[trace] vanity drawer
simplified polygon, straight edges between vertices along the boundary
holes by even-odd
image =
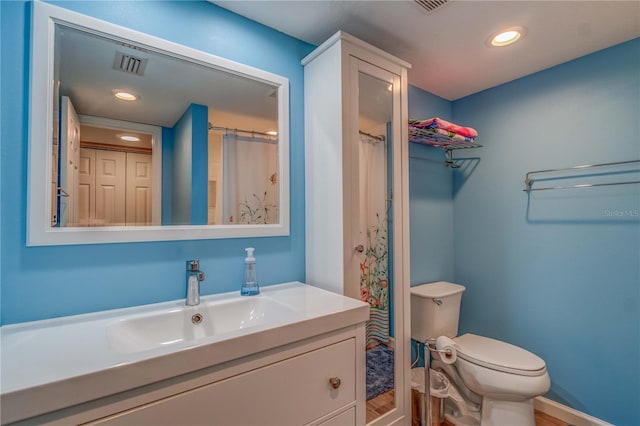
[[[352,338],[260,368],[151,403],[97,421],[91,424],[112,425],[273,425],[304,425],[349,404],[355,404],[356,395],[355,372],[355,339]],[[330,383],[330,378],[338,378],[340,383],[336,390]]]
[[[356,408],[352,407],[344,412],[333,417],[319,424],[318,426],[337,426],[356,425]]]

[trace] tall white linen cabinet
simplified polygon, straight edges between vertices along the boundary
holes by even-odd
[[[344,32],[338,32],[303,59],[304,71],[305,129],[305,209],[306,231],[306,283],[369,302],[371,315],[367,325],[367,348],[383,345],[393,350],[393,363],[395,395],[394,407],[370,424],[408,424],[411,420],[410,398],[409,235],[407,103],[407,71],[409,64]],[[365,359],[357,360],[357,368],[365,369]],[[358,423],[365,423],[365,418],[358,418]]]

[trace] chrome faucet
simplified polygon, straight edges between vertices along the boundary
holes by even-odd
[[[190,306],[194,306],[200,304],[200,282],[204,281],[205,277],[204,272],[199,270],[199,260],[195,259],[186,261],[186,272],[187,286],[186,305]]]

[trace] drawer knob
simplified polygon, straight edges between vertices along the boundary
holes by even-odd
[[[331,377],[329,380],[329,382],[333,389],[337,389],[340,387],[341,383],[341,382],[340,378],[336,377]]]

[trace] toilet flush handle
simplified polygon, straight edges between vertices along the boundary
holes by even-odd
[[[435,304],[439,306],[442,305],[443,301],[442,299],[437,298],[433,298],[432,300]]]

